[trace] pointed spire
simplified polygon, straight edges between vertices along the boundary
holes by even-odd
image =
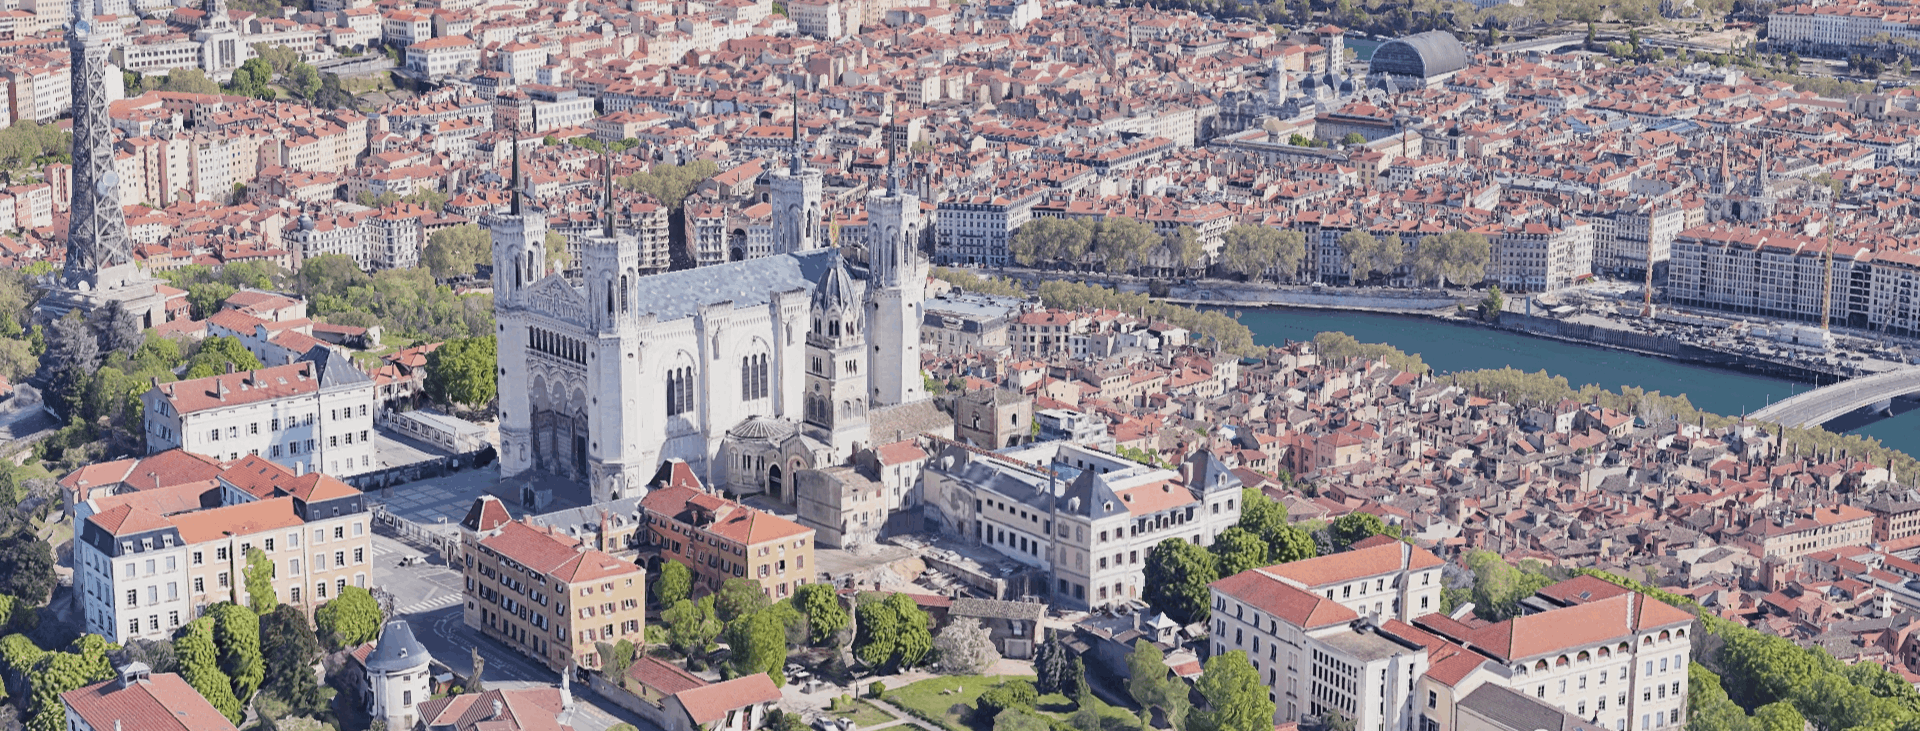
[[[897,142],[893,142],[890,146],[887,175],[887,195],[896,198],[899,194],[899,158],[902,150]]]
[[[510,193],[511,207],[510,212],[514,215],[521,215],[523,211],[522,203],[523,185],[520,150],[518,143],[517,136],[510,135],[509,139],[512,146],[512,176]]]
[[[799,82],[795,81],[792,96],[791,146],[792,145],[790,165],[790,171],[795,174],[801,173],[804,168],[804,158],[802,150],[799,97]]]
[[[615,239],[615,202],[613,178],[613,160],[610,153],[603,148],[603,180],[605,196],[604,225],[603,236],[608,239]]]

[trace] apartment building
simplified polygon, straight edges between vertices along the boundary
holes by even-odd
[[[1203,547],[1239,520],[1241,480],[1209,452],[1196,452],[1178,471],[1156,468],[1068,442],[1048,442],[1016,450],[989,452],[954,443],[947,444],[925,469],[922,488],[927,507],[926,519],[942,532],[969,536],[1008,558],[1049,574],[1050,603],[1079,608],[1105,607],[1134,601],[1144,595],[1144,567],[1147,554],[1162,541],[1178,537]]]
[[[1815,552],[1851,546],[1863,546],[1873,541],[1874,514],[1850,505],[1840,505],[1830,508],[1814,508],[1801,514],[1775,516],[1771,519],[1757,521],[1732,536],[1733,540],[1758,548],[1761,558],[1777,557],[1790,560]]]
[[[939,202],[937,209],[935,263],[945,265],[968,265],[1005,266],[1012,260],[1008,246],[1012,233],[1031,218],[1033,205],[1040,199],[1038,188],[1025,190],[1009,190],[998,193],[963,195]]]
[[[1826,240],[1792,232],[1747,227],[1714,225],[1688,229],[1674,240],[1666,294],[1673,303],[1790,320],[1818,321],[1826,294],[1828,266],[1826,252],[1831,244],[1832,297],[1828,314],[1833,322],[1889,330],[1913,330],[1914,320],[1894,321],[1871,316],[1867,306],[1868,292],[1857,285],[1873,281],[1875,253],[1846,239]],[[1889,309],[1882,313],[1902,313],[1911,311]],[[1900,288],[1887,286],[1889,296]],[[1886,277],[1889,284],[1898,277]]]
[[[1568,287],[1592,273],[1594,246],[1594,226],[1590,223],[1567,216],[1555,221],[1530,221],[1511,224],[1495,224],[1479,230],[1493,244],[1487,276],[1508,292],[1539,292]]]
[[[649,540],[660,549],[661,558],[676,560],[692,569],[697,593],[716,591],[730,578],[748,578],[758,583],[769,598],[777,600],[791,595],[800,586],[813,582],[819,568],[814,558],[816,531],[793,521],[728,500],[704,489],[691,467],[679,460],[669,460],[655,477],[652,489],[640,502],[651,532]]]
[[[377,384],[332,349],[322,347],[310,352],[297,363],[153,386],[143,397],[144,431],[150,453],[179,448],[229,462],[245,455],[262,456],[299,474],[317,471],[343,477],[374,470],[372,433]]]
[[[479,48],[472,39],[462,36],[450,36],[419,41],[406,46],[406,67],[408,71],[423,76],[436,78],[461,72],[463,68],[469,68],[478,64],[480,56]]]
[[[425,233],[421,225],[422,218],[431,215],[431,211],[423,207],[405,203],[385,207],[365,221],[370,266],[376,270],[418,268],[425,243]]]
[[[509,645],[558,672],[601,666],[596,643],[626,640],[643,644],[646,596],[644,567],[585,545],[554,527],[539,528],[522,521],[468,525],[474,540],[463,541],[465,596],[464,624]]]
[[[258,548],[272,564],[276,599],[311,611],[349,585],[365,587],[371,571],[371,520],[359,491],[334,478],[316,473],[299,475],[264,458],[249,456],[224,464],[213,486],[194,481],[89,500],[75,549],[76,580],[87,629],[119,644],[136,638],[163,639],[217,602],[247,600],[244,578],[248,552]]]
[[[1274,574],[1285,565],[1242,572],[1212,584],[1213,652],[1246,651],[1275,702],[1278,722],[1296,722],[1305,716],[1344,715],[1356,729],[1439,731],[1485,729],[1488,688],[1501,688],[1498,705],[1535,705],[1613,731],[1665,729],[1680,726],[1685,713],[1684,682],[1690,653],[1686,634],[1694,620],[1689,613],[1588,576],[1546,587],[1526,602],[1532,613],[1497,623],[1472,625],[1432,612],[1409,621],[1383,613],[1368,619],[1350,605]],[[1424,561],[1411,559],[1393,579],[1403,584],[1439,567],[1412,569]],[[1387,539],[1359,550],[1377,552],[1419,550],[1394,548]]]
[[[1769,14],[1767,26],[1769,41],[1788,46],[1817,49],[1847,49],[1863,46],[1867,38],[1883,34],[1896,38],[1920,40],[1920,31],[1909,15],[1892,6],[1855,0],[1841,2],[1798,4],[1780,8]]]

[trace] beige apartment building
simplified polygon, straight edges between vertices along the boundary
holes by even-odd
[[[646,591],[643,567],[586,545],[553,527],[539,528],[522,521],[498,522],[505,509],[489,516],[483,505],[463,525],[476,540],[463,540],[465,592],[464,624],[511,646],[558,672],[571,668],[594,669],[601,665],[596,643],[623,640],[644,645]]]

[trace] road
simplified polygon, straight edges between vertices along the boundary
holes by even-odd
[[[472,672],[471,652],[477,647],[486,665],[481,679],[490,688],[551,687],[560,684],[560,675],[524,657],[516,651],[465,626],[461,575],[436,558],[418,565],[399,567],[400,558],[413,556],[432,557],[432,553],[390,537],[373,535],[374,583],[394,595],[395,615],[408,621],[418,639],[434,658],[463,676]],[[658,731],[658,727],[602,699],[583,684],[571,684],[577,707],[571,724],[578,731],[605,731],[618,723],[632,724],[643,731]]]

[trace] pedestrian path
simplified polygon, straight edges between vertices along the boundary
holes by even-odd
[[[460,604],[462,600],[461,595],[449,593],[410,604],[396,609],[397,613],[403,615],[421,614],[435,611],[443,608]]]

